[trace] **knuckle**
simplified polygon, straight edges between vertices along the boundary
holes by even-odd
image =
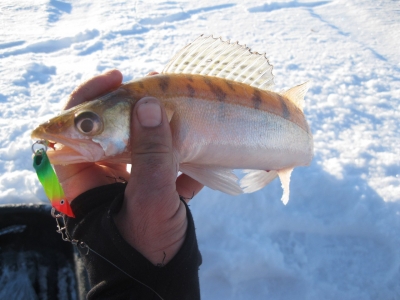
[[[169,146],[161,142],[153,141],[147,141],[149,142],[142,143],[140,146],[142,153],[158,153],[160,154],[165,153],[169,153],[171,150]]]
[[[175,190],[175,177],[173,160],[171,156],[164,153],[147,153],[145,154],[137,155],[132,162],[132,175],[137,179],[135,179],[140,186],[145,188],[150,191],[169,190],[172,186]]]
[[[157,135],[147,135],[146,137],[136,141],[133,145],[133,147],[132,152],[138,154],[157,154],[170,153],[171,151],[171,147],[168,142],[169,141],[166,141],[165,137],[159,134],[155,134]]]

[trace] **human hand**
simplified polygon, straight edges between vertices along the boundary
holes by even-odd
[[[63,166],[55,166],[57,174],[62,185],[67,199],[71,199],[92,188],[115,182],[114,178],[129,178],[125,193],[125,198],[120,212],[116,214],[114,218],[120,232],[127,242],[144,255],[152,264],[166,263],[172,259],[181,246],[185,238],[186,228],[186,210],[179,198],[179,194],[186,199],[190,199],[202,189],[202,185],[184,174],[176,178],[178,165],[173,156],[171,131],[162,104],[156,98],[145,98],[138,101],[132,112],[130,144],[132,153],[132,170],[130,176],[126,169],[126,164],[86,163]],[[118,71],[114,70],[95,77],[78,87],[72,94],[65,108],[67,109],[86,101],[91,100],[105,93],[118,87],[122,81],[122,74]],[[155,75],[156,71],[148,74]]]

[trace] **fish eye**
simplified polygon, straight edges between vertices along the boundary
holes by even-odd
[[[96,113],[88,111],[85,111],[80,113],[76,115],[74,120],[75,124],[75,127],[82,133],[87,135],[94,134],[95,134],[102,130],[102,123],[100,118]]]

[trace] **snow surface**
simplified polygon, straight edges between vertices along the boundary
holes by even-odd
[[[315,137],[315,157],[310,167],[298,168],[293,172],[290,201],[286,207],[280,202],[281,188],[277,180],[257,193],[233,197],[205,188],[191,203],[203,260],[200,273],[202,299],[400,299],[400,116],[400,4],[399,0],[255,1],[202,0],[198,1],[122,1],[1,0],[0,8],[0,203],[47,201],[31,165],[30,131],[39,123],[58,113],[67,96],[78,84],[95,75],[113,68],[121,70],[126,81],[154,70],[159,71],[175,53],[202,33],[220,36],[249,45],[253,50],[266,53],[273,65],[277,91],[311,80],[313,86],[306,96],[306,114]]]

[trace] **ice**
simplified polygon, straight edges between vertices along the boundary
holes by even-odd
[[[206,188],[190,202],[195,221],[203,262],[200,271],[202,299],[384,299],[400,299],[400,64],[398,52],[400,48],[400,11],[398,2],[389,0],[271,1],[196,1],[63,1],[59,0],[19,1],[4,0],[1,6],[0,59],[0,203],[22,203],[47,201],[32,167],[30,133],[34,126],[58,113],[69,93],[78,85],[90,77],[113,68],[121,69],[125,81],[142,76],[151,71],[159,71],[176,52],[201,34],[212,34],[248,45],[255,51],[264,52],[274,66],[276,91],[281,91],[310,80],[313,84],[306,95],[304,109],[314,135],[315,156],[311,166],[295,169],[290,180],[290,202],[285,207],[280,200],[282,191],[278,179],[256,193],[233,197]]]

